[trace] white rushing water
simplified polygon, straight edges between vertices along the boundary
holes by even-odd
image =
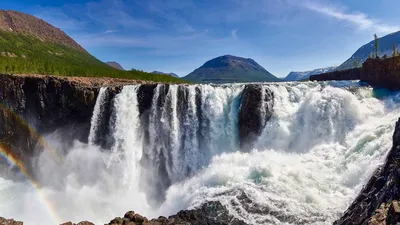
[[[173,214],[182,209],[192,208],[208,201],[218,200],[227,207],[231,214],[252,224],[331,224],[348,206],[376,168],[382,163],[391,145],[395,122],[400,115],[400,96],[395,93],[379,99],[375,98],[370,87],[337,87],[323,83],[281,83],[277,84],[265,84],[263,88],[274,92],[273,116],[267,123],[253,151],[239,152],[238,116],[243,85],[219,86],[201,85],[179,86],[173,84],[165,95],[165,85],[156,87],[149,113],[149,139],[147,145],[138,107],[138,86],[126,86],[114,99],[114,114],[112,137],[114,141],[110,150],[102,149],[93,142],[105,94],[100,92],[92,118],[90,144],[76,142],[63,158],[63,163],[56,163],[46,149],[39,157],[37,171],[42,188],[38,191],[26,182],[16,181],[0,178],[0,216],[24,220],[26,224],[55,224],[55,213],[63,221],[78,221],[87,220],[102,224],[117,216],[122,216],[127,210],[133,210],[150,217]],[[155,201],[150,190],[158,187],[158,179],[165,179],[166,191],[163,202]],[[62,135],[50,134],[45,138],[54,149],[63,148]],[[161,177],[156,172],[165,167]]]

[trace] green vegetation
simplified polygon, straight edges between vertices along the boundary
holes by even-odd
[[[392,57],[394,57],[398,56],[398,53],[396,45],[394,43],[392,50]]]
[[[360,63],[356,60],[355,62],[354,60],[354,68],[356,68],[360,67]]]
[[[379,39],[375,33],[374,35],[374,46],[375,54],[375,58],[378,58],[379,56]]]
[[[100,77],[122,78],[127,79],[143,80],[161,82],[166,82],[181,83],[186,82],[181,79],[172,77],[167,75],[153,74],[140,71],[123,71],[115,69],[100,61],[89,54],[60,44],[44,42],[32,36],[14,33],[0,30],[0,73],[17,74],[43,74],[69,76]]]

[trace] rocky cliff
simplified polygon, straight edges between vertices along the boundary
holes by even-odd
[[[41,141],[41,135],[53,132],[57,129],[60,129],[71,132],[63,132],[69,135],[65,140],[76,140],[87,141],[91,117],[100,86],[109,85],[118,86],[129,83],[136,83],[135,81],[129,80],[98,78],[79,78],[32,75],[0,75],[0,76],[0,145],[8,150],[8,154],[24,162],[25,166],[29,167],[31,157],[37,153],[43,146],[38,145]]]
[[[398,57],[384,58],[368,59],[363,63],[362,68],[357,68],[340,71],[336,71],[319,75],[310,76],[310,81],[342,80],[359,80],[364,81],[371,85],[375,87],[386,88],[394,90],[400,90],[400,56],[396,56]]]
[[[336,225],[370,224],[375,225],[394,225],[400,223],[400,206],[398,201],[400,200],[400,119],[396,124],[395,131],[393,135],[393,145],[387,157],[385,164],[377,170],[363,189],[341,218],[334,223]]]

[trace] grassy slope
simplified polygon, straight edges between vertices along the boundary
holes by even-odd
[[[169,82],[180,83],[185,82],[181,79],[165,75],[152,74],[139,71],[121,71],[113,68],[100,61],[89,54],[74,49],[60,44],[44,42],[32,36],[24,35],[0,30],[0,72],[4,73],[21,74],[27,74],[31,73],[70,76],[101,77],[123,78],[128,79],[144,80],[162,82]]]

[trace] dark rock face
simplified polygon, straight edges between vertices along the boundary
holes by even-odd
[[[313,81],[341,80],[359,80],[364,81],[374,87],[385,88],[395,90],[400,90],[400,56],[395,57],[387,58],[368,59],[364,62],[362,68],[358,68],[339,71],[317,75],[310,76],[310,80]]]
[[[272,111],[274,103],[274,97],[273,92],[266,88],[265,93],[261,85],[254,84],[250,84],[245,86],[241,99],[241,103],[239,117],[239,126],[240,146],[242,150],[248,150],[252,148],[254,143],[258,138],[261,134],[263,129],[268,121],[271,117],[273,112]]]
[[[371,86],[380,87],[391,89],[398,90],[400,89],[400,57],[392,57],[394,58],[380,59],[367,59],[363,65],[363,70],[361,80],[368,82]]]
[[[138,214],[133,211],[130,211],[125,214],[123,218],[118,217],[110,221],[109,225],[129,224],[130,225],[246,225],[246,223],[229,215],[227,209],[218,202],[209,202],[204,204],[200,207],[196,209],[192,210],[183,210],[174,215],[167,218],[162,216],[156,219],[149,220],[145,217]]]
[[[340,71],[335,71],[322,74],[318,75],[311,75],[309,78],[310,81],[319,81],[338,80],[360,80],[362,71],[360,68],[353,68],[355,69],[351,69]]]
[[[36,152],[36,145],[39,141],[41,135],[48,132],[52,132],[56,129],[64,129],[72,131],[67,133],[71,136],[65,138],[70,140],[77,139],[83,141],[87,141],[87,137],[90,127],[90,122],[98,91],[97,87],[84,86],[61,78],[47,77],[0,75],[0,142],[3,148],[6,148],[12,156],[27,163]]]
[[[395,224],[400,221],[400,207],[397,202],[400,198],[400,118],[396,125],[395,131],[393,135],[393,145],[388,155],[385,165],[378,169],[374,174],[358,196],[340,219],[333,224],[337,225],[364,224],[372,223],[370,224]],[[376,223],[380,221],[383,223]]]

